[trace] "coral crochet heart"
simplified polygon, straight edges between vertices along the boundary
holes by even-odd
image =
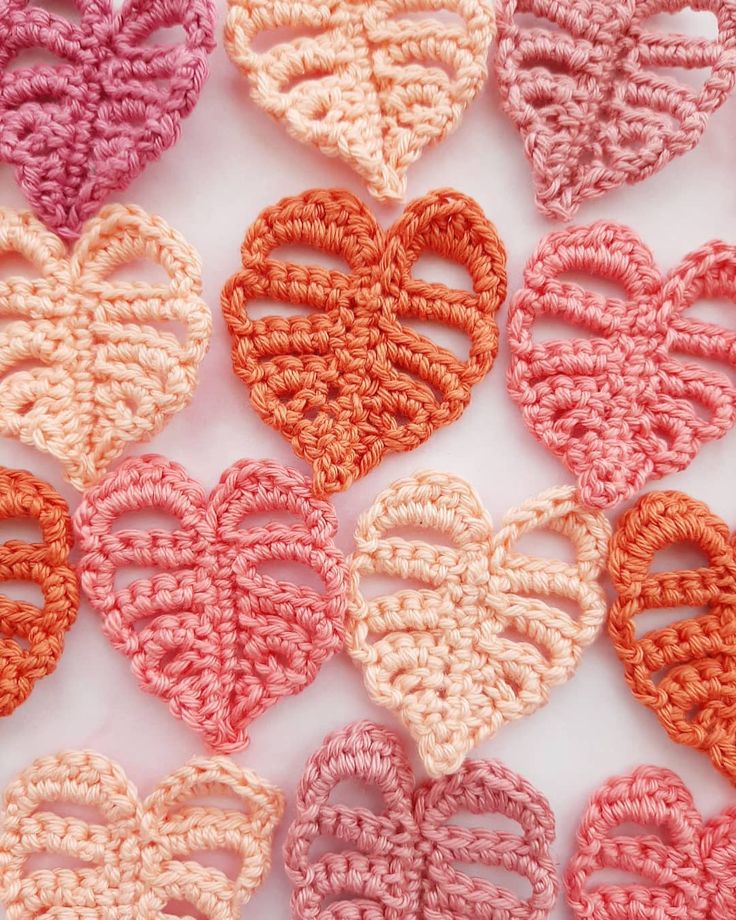
[[[626,776],[608,780],[591,798],[579,826],[576,851],[565,872],[565,884],[569,903],[575,917],[587,920],[732,920],[736,913],[736,808],[732,807],[706,822],[697,811],[690,793],[679,777],[667,769],[644,765]],[[620,877],[615,881],[611,879],[612,872]]]
[[[729,373],[736,369],[736,332],[689,313],[702,300],[726,298],[736,303],[736,247],[716,240],[687,255],[667,276],[660,276],[650,251],[632,231],[619,224],[603,222],[547,235],[525,269],[523,289],[514,296],[508,315],[509,366],[508,387],[532,433],[578,477],[581,499],[592,507],[607,508],[635,495],[648,481],[685,469],[704,445],[727,434],[736,421],[736,388]],[[607,296],[575,278],[580,273],[621,286],[622,296]],[[554,322],[554,335],[542,341],[536,333],[539,324]]]
[[[242,248],[243,269],[230,280],[223,292],[222,306],[233,340],[234,371],[249,387],[252,404],[261,417],[290,441],[295,454],[311,463],[316,494],[327,494],[342,490],[375,467],[389,453],[412,450],[428,440],[435,430],[458,419],[469,402],[472,387],[490,371],[499,344],[495,315],[506,293],[505,250],[494,229],[474,200],[452,190],[439,190],[413,202],[390,230],[384,232],[364,205],[349,192],[314,190],[284,201],[265,211],[248,232]],[[459,290],[413,277],[414,264],[427,251],[460,263],[470,274],[473,290]],[[348,263],[350,273],[274,259],[275,249],[296,243],[339,255]],[[468,356],[462,359],[415,328],[422,320],[460,330],[471,341]],[[249,304],[258,298],[311,309],[310,315],[250,317]]]
[[[0,331],[0,433],[53,455],[60,461],[66,478],[80,491],[94,483],[130,443],[148,439],[163,428],[171,416],[188,404],[196,387],[198,368],[210,343],[211,315],[201,296],[200,264],[196,254],[176,231],[138,208],[113,205],[89,222],[68,258],[62,241],[26,212],[0,211],[0,252],[16,253],[28,260],[30,276],[0,279],[0,319],[11,321]],[[166,282],[129,282],[116,279],[113,273],[140,260],[160,266],[168,277]],[[183,342],[176,336],[176,323],[184,327]]]
[[[280,791],[227,758],[195,758],[165,779],[143,803],[120,767],[102,755],[89,751],[73,751],[39,758],[4,790],[4,811],[0,819],[0,900],[7,908],[7,920],[27,920],[31,917],[81,920],[172,920],[172,904],[188,906],[187,916],[215,920],[239,920],[241,905],[247,902],[269,872],[273,834],[285,807]],[[225,853],[238,862],[232,877],[208,860]],[[77,814],[80,806],[95,813],[95,823]],[[70,869],[70,858],[82,867]]]
[[[296,816],[288,832],[283,854],[286,870],[294,886],[291,902],[291,920],[351,920],[360,918],[382,920],[547,920],[554,906],[558,888],[551,848],[555,834],[554,817],[546,798],[529,783],[497,761],[468,761],[456,775],[416,784],[410,764],[395,734],[364,720],[332,734],[308,761],[297,792]],[[381,793],[383,810],[347,804],[339,800],[344,780]],[[524,895],[468,869],[495,867],[518,879]],[[494,815],[507,819],[513,828],[497,830]],[[452,820],[469,812],[474,817],[473,826]]]
[[[148,163],[159,158],[179,137],[181,119],[192,111],[208,72],[207,53],[214,48],[214,5],[211,0],[128,0],[116,11],[111,0],[70,0],[79,12],[78,24],[27,0],[5,0],[0,11],[0,160],[14,166],[17,180],[37,217],[63,237],[76,238],[84,221],[93,216],[111,192],[126,188]],[[25,64],[24,53],[40,49],[57,58],[53,63]],[[183,28],[183,39],[155,44],[162,29]]]
[[[611,544],[610,575],[618,596],[609,614],[609,635],[625,668],[626,678],[637,700],[653,710],[672,739],[706,753],[717,768],[736,784],[736,537],[730,533],[726,524],[701,503],[677,491],[647,493],[619,522]],[[697,547],[706,556],[703,564],[694,569],[659,571],[652,566],[657,552],[688,544]],[[680,619],[660,628],[638,629],[641,617],[646,628],[646,612],[660,608],[681,611]],[[700,608],[703,612],[691,616],[691,608]]]
[[[585,647],[595,639],[606,613],[606,601],[598,577],[607,557],[609,528],[603,514],[582,508],[572,487],[555,488],[507,513],[497,533],[474,490],[462,479],[437,472],[425,472],[392,484],[360,519],[356,531],[356,548],[349,560],[350,581],[345,648],[363,670],[366,688],[373,701],[397,713],[418,745],[420,757],[431,776],[456,772],[469,751],[509,722],[532,713],[547,702],[550,689],[572,677]],[[521,537],[541,531],[558,533],[573,545],[575,563],[528,555],[514,548]],[[417,535],[405,536],[401,528],[412,529]],[[379,578],[390,579],[387,590]]]
[[[537,205],[546,216],[567,221],[583,202],[623,185],[639,183],[696,146],[707,127],[709,116],[726,101],[736,82],[736,6],[729,0],[619,0],[615,3],[584,0],[500,0],[498,16],[497,79],[504,109],[522,136],[534,178]],[[687,9],[712,14],[715,36],[686,35],[662,26],[663,16]]]
[[[9,715],[27,699],[37,681],[53,672],[63,651],[65,634],[76,618],[79,596],[77,575],[68,563],[73,540],[71,521],[66,503],[50,486],[25,471],[0,468],[0,520],[29,519],[39,522],[41,540],[33,543],[12,539],[0,544],[0,582],[29,582],[37,584],[43,593],[43,605],[40,609],[31,603],[0,594],[0,717]]]
[[[406,173],[428,145],[439,142],[458,125],[463,113],[483,87],[487,76],[487,57],[495,31],[492,0],[295,0],[280,4],[269,0],[229,0],[225,47],[234,62],[250,80],[253,99],[297,140],[314,145],[325,155],[341,158],[363,178],[372,194],[380,199],[402,199],[406,193]],[[255,46],[265,33],[278,38],[265,52]]]
[[[283,697],[300,692],[314,680],[322,664],[342,647],[346,566],[333,541],[338,526],[332,506],[314,498],[304,477],[274,462],[241,460],[225,471],[210,498],[179,464],[154,455],[129,459],[86,493],[74,519],[82,556],[78,568],[83,589],[102,620],[104,631],[115,647],[131,660],[133,671],[143,689],[166,700],[172,713],[202,735],[209,747],[218,752],[234,752],[248,745],[247,725]],[[289,562],[301,565],[321,579],[321,589],[273,577],[264,565]],[[154,509],[175,518],[175,530],[125,528],[125,514]],[[117,579],[130,566],[156,568],[152,577],[137,578],[124,588]],[[286,522],[275,519],[265,524],[249,523],[250,516],[267,514],[294,517]]]

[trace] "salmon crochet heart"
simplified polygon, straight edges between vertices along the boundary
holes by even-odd
[[[476,492],[461,478],[431,471],[395,482],[357,522],[355,551],[349,560],[350,582],[346,628],[346,650],[363,669],[366,688],[373,701],[397,713],[418,745],[420,757],[430,775],[437,776],[458,770],[468,752],[509,722],[532,713],[546,703],[551,688],[572,678],[584,648],[595,639],[606,614],[606,599],[597,578],[606,560],[610,530],[602,513],[585,510],[571,487],[552,489],[508,512],[496,534]],[[522,536],[547,529],[570,540],[576,557],[573,563],[527,555],[514,548]],[[368,597],[363,593],[366,580],[374,593],[376,576],[388,578],[390,587]],[[402,527],[419,532],[415,537],[403,536]],[[573,603],[576,613],[566,610],[565,601]]]
[[[338,526],[332,506],[313,497],[303,476],[274,462],[241,460],[225,471],[210,498],[179,464],[156,455],[128,459],[85,495],[74,519],[82,556],[78,568],[82,586],[113,645],[131,660],[133,671],[143,689],[166,700],[172,713],[204,736],[209,747],[218,752],[234,752],[248,745],[247,725],[283,697],[300,692],[314,680],[322,664],[342,647],[345,569],[343,557],[332,542]],[[274,577],[263,566],[280,562],[301,564],[320,578],[322,590]],[[164,511],[176,520],[175,530],[125,528],[125,514],[150,509]],[[130,566],[157,569],[151,577],[138,578],[125,587],[116,580]],[[269,513],[294,516],[289,522],[248,523],[250,516]]]
[[[312,465],[315,492],[321,495],[343,490],[378,464],[388,453],[411,450],[425,442],[435,430],[456,420],[468,404],[472,388],[491,368],[499,344],[495,315],[506,293],[505,252],[495,230],[472,199],[451,190],[438,190],[412,203],[391,230],[383,231],[363,204],[350,192],[314,190],[283,201],[265,211],[247,233],[242,249],[243,268],[223,290],[222,306],[233,340],[234,371],[249,386],[252,404],[264,420],[288,438],[295,453]],[[464,265],[472,280],[473,292],[418,280],[411,272],[417,260],[428,250]],[[274,259],[274,250],[291,243],[339,254],[348,263],[350,273]],[[440,323],[462,331],[471,342],[467,358],[458,357],[412,326],[420,321]],[[310,315],[250,317],[249,302],[261,298],[311,309]]]
[[[364,720],[332,734],[308,761],[297,792],[296,816],[288,832],[283,854],[286,870],[294,886],[291,902],[291,920],[492,920],[547,920],[555,904],[558,884],[551,849],[555,834],[554,817],[546,798],[529,783],[497,761],[468,761],[456,775],[416,785],[410,763],[395,734]],[[356,782],[382,793],[383,809],[379,814],[370,808],[342,803],[339,796],[343,780]],[[517,877],[528,893],[523,895],[467,869],[474,868],[496,867]],[[504,816],[514,829],[497,830],[491,816]],[[477,817],[472,826],[451,820],[467,813]]]
[[[629,775],[608,780],[591,798],[579,826],[576,851],[565,873],[567,896],[575,917],[587,920],[732,920],[736,915],[736,808],[732,807],[706,822],[695,807],[691,794],[678,776],[666,769],[643,765]],[[624,880],[603,880],[599,872],[624,874]]]
[[[618,596],[609,614],[609,634],[625,668],[626,678],[637,700],[653,710],[672,739],[706,753],[717,768],[736,784],[736,537],[730,533],[727,525],[703,504],[677,491],[647,493],[618,523],[611,546],[610,574]],[[654,571],[652,564],[657,552],[682,544],[693,544],[703,551],[707,561],[699,568],[674,571]],[[647,611],[658,609],[682,609],[681,618],[665,627],[636,632],[642,613],[645,627]],[[689,608],[704,608],[700,615],[691,616]]]
[[[114,10],[111,0],[72,0],[81,17],[76,24],[28,0],[5,0],[0,10],[0,160],[14,166],[17,180],[36,215],[63,237],[76,238],[84,221],[96,213],[101,203],[111,192],[126,188],[145,166],[174,144],[179,136],[181,119],[193,109],[208,72],[207,53],[214,48],[214,5],[212,0],[126,0],[121,10]],[[24,53],[40,48],[58,59],[54,64],[24,64]],[[174,42],[158,38],[161,29],[172,29]],[[174,27],[183,28],[183,40],[179,41]]]
[[[275,3],[271,0],[230,0],[226,30],[226,46],[231,59],[250,80],[253,100],[283,125],[296,140],[313,145],[326,155],[341,158],[362,177],[371,193],[380,199],[402,199],[406,193],[406,173],[428,145],[438,143],[458,125],[463,113],[483,87],[487,76],[487,57],[495,32],[493,0],[348,0],[292,0],[288,3]],[[267,51],[253,47],[262,35],[275,37]]]
[[[31,543],[13,539],[0,544],[0,582],[28,582],[37,584],[43,592],[43,608],[0,594],[0,717],[9,715],[27,699],[37,681],[53,672],[63,651],[65,633],[74,622],[78,610],[79,592],[77,577],[68,562],[73,540],[68,505],[50,486],[25,471],[0,468],[0,520],[29,519],[39,521],[42,540]]]
[[[171,920],[183,901],[189,909],[187,916],[213,920],[239,920],[241,905],[247,902],[269,872],[273,834],[285,807],[280,791],[227,758],[195,758],[165,779],[143,803],[120,767],[102,755],[89,751],[73,751],[37,759],[4,792],[4,812],[0,820],[0,902],[7,907],[7,920],[27,920],[31,917],[87,920]],[[224,852],[238,860],[233,878],[207,860]],[[69,810],[84,806],[99,818],[93,823]],[[48,866],[54,855],[60,866]],[[68,867],[70,858],[82,867]]]
[[[736,332],[687,313],[701,300],[724,298],[736,302],[736,247],[716,240],[687,255],[668,275],[661,277],[650,251],[630,229],[615,223],[601,222],[589,226],[568,229],[547,235],[526,267],[523,288],[513,299],[508,316],[508,338],[511,355],[507,385],[531,432],[578,477],[581,499],[590,506],[606,509],[634,495],[649,481],[687,468],[703,445],[725,435],[736,423],[736,388],[729,373],[736,369]],[[570,276],[582,273],[621,284],[624,298],[606,296]],[[554,335],[541,342],[535,333],[538,323],[555,322]]]
[[[522,136],[532,168],[538,208],[549,217],[567,221],[584,202],[620,186],[642,181],[697,145],[707,126],[709,116],[724,103],[736,84],[736,6],[729,0],[618,0],[614,3],[597,0],[499,0],[496,75],[504,109]],[[716,36],[687,36],[662,25],[663,15],[686,9],[713,14]]]
[[[38,270],[38,277],[0,278],[0,320],[11,320],[0,332],[0,433],[51,454],[60,461],[66,478],[80,491],[95,482],[129,443],[148,439],[163,428],[171,416],[189,404],[196,386],[198,368],[208,348],[211,331],[211,313],[201,297],[200,265],[196,254],[176,231],[137,207],[109,206],[87,224],[82,236],[67,258],[64,244],[27,212],[0,211],[0,251],[20,254]],[[121,282],[114,277],[115,270],[142,259],[163,267],[168,282]],[[179,341],[174,324],[184,326],[184,339]]]

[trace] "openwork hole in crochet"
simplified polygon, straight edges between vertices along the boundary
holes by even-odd
[[[572,487],[553,489],[509,512],[496,532],[475,490],[460,478],[436,472],[426,472],[394,483],[357,522],[354,553],[350,556],[346,648],[363,671],[365,684],[373,701],[397,713],[418,745],[420,755],[430,775],[437,776],[458,770],[468,752],[507,723],[531,713],[547,702],[550,689],[572,677],[584,648],[594,640],[606,615],[606,601],[598,579],[607,557],[610,530],[603,514],[582,508]],[[520,538],[548,530],[561,536],[572,548],[573,561],[529,555],[518,549]],[[371,584],[366,595],[363,583],[378,577],[392,581]],[[400,532],[409,525],[415,530],[408,538]],[[435,529],[445,534],[441,543],[433,538]]]
[[[384,920],[426,920],[431,917],[476,920],[512,917],[522,920],[546,920],[556,901],[557,881],[550,851],[554,836],[554,818],[546,799],[523,779],[496,761],[467,761],[456,775],[415,785],[414,774],[396,736],[371,722],[360,722],[330,736],[308,762],[298,788],[295,819],[288,832],[284,850],[285,867],[294,886],[291,903],[292,920],[338,920],[349,917],[375,917]],[[347,779],[381,791],[381,802],[376,810],[347,803],[336,794]],[[488,870],[497,879],[496,869],[511,873],[528,892],[526,898],[482,875]],[[492,823],[497,813],[511,820],[513,829],[497,830]],[[465,819],[456,823],[458,814],[475,817],[471,827]]]

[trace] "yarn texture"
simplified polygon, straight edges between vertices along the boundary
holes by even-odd
[[[219,753],[238,751],[248,744],[247,726],[281,698],[300,692],[314,680],[322,664],[342,647],[345,598],[345,563],[333,540],[338,525],[332,506],[314,498],[303,475],[271,461],[240,460],[224,472],[210,498],[179,464],[156,455],[130,458],[86,494],[74,518],[81,554],[78,570],[82,586],[112,644],[131,660],[132,670],[142,688],[168,702],[171,713],[202,734],[208,746]],[[296,562],[320,577],[322,590],[278,578],[262,567],[274,563]],[[147,510],[161,511],[173,517],[172,528],[133,529],[125,525],[125,514]],[[157,573],[122,586],[118,578],[129,566],[155,568]],[[251,524],[249,516],[267,514],[293,516],[293,520]]]
[[[243,269],[229,281],[222,294],[222,308],[233,339],[233,368],[250,390],[251,403],[262,418],[289,440],[295,453],[312,465],[314,489],[319,496],[343,490],[380,463],[387,454],[414,449],[429,439],[435,430],[458,419],[470,400],[471,388],[490,371],[499,344],[495,315],[506,294],[505,250],[494,228],[474,201],[453,190],[437,190],[412,203],[392,228],[385,232],[364,205],[350,192],[315,189],[268,208],[250,229],[242,247]],[[459,290],[413,277],[413,266],[429,250],[467,267],[474,290]],[[274,259],[274,251],[285,245],[302,245],[341,256],[349,265],[349,273]],[[413,327],[417,321],[436,322],[462,331],[469,339],[469,354],[462,359]],[[308,307],[310,315],[250,317],[249,303],[264,299],[287,305]]]
[[[0,520],[31,519],[38,522],[42,539],[31,544],[14,538],[0,544],[0,582],[27,582],[37,584],[43,592],[43,608],[0,594],[0,717],[9,715],[27,699],[37,681],[53,672],[63,651],[65,633],[73,624],[78,610],[79,592],[77,576],[68,563],[73,540],[69,508],[59,494],[47,484],[25,471],[0,468]]]
[[[669,770],[652,766],[641,766],[628,775],[611,779],[592,796],[579,826],[576,851],[565,873],[565,888],[574,916],[588,920],[732,920],[736,913],[736,808],[731,808],[706,822],[696,809],[691,794],[678,776]],[[596,882],[596,874],[602,870],[616,870],[627,874],[624,882]]]
[[[550,850],[555,834],[554,816],[546,799],[532,785],[497,761],[468,761],[456,775],[417,785],[408,760],[396,736],[371,722],[359,722],[328,737],[321,748],[310,758],[298,788],[295,819],[288,832],[284,850],[285,867],[294,887],[291,903],[292,920],[471,920],[546,920],[557,896],[557,880]],[[382,793],[384,808],[380,814],[367,807],[344,804],[332,793],[343,780],[353,780]],[[522,877],[531,891],[526,899],[491,881],[462,871],[468,866],[497,866]],[[511,830],[483,826],[483,816],[502,815],[519,825]],[[468,812],[478,817],[477,826],[450,823],[456,815]],[[322,844],[319,855],[309,850]]]
[[[503,107],[524,141],[525,154],[531,163],[539,210],[552,219],[569,220],[584,201],[596,198],[620,186],[641,182],[696,146],[707,127],[709,116],[726,101],[736,82],[736,5],[730,0],[619,0],[613,3],[596,0],[500,0],[498,10],[498,45],[496,74]],[[673,14],[685,9],[713,14],[715,37],[684,35],[662,25],[662,14]]]
[[[626,678],[636,698],[655,712],[671,739],[706,753],[717,768],[736,784],[736,555],[736,540],[725,523],[702,504],[677,491],[647,493],[619,521],[611,544],[610,575],[618,596],[609,614],[609,634],[625,669]],[[652,564],[657,552],[686,543],[703,551],[705,562],[697,568],[674,571],[654,571]],[[668,626],[646,630],[637,637],[637,616],[656,609],[683,608],[681,618]],[[692,617],[689,608],[702,608],[702,613]]]
[[[487,57],[495,33],[494,12],[492,0],[268,0],[230,0],[225,39],[229,56],[250,81],[253,101],[285,126],[291,137],[314,146],[328,156],[341,158],[364,179],[371,194],[381,199],[404,199],[408,170],[428,145],[437,143],[456,128],[464,112],[482,88],[487,77]],[[267,51],[254,48],[255,40],[276,32]]]
[[[181,119],[192,111],[208,73],[207,55],[214,47],[215,6],[212,0],[126,0],[121,10],[114,10],[111,0],[72,0],[81,17],[77,24],[28,0],[5,0],[0,11],[0,159],[14,167],[17,180],[35,214],[50,228],[66,238],[77,238],[84,221],[93,216],[110,193],[126,188],[150,161],[158,159],[179,137]],[[23,59],[27,51],[45,50],[58,59],[53,63],[35,63],[29,66]],[[172,29],[172,36],[159,36],[161,29]],[[183,29],[183,40],[179,40],[178,26]]]
[[[572,678],[584,648],[595,640],[606,614],[606,600],[598,579],[606,560],[610,530],[603,514],[582,508],[572,487],[554,488],[508,512],[497,533],[476,492],[461,478],[437,472],[425,472],[392,484],[357,522],[355,550],[349,561],[350,580],[345,648],[362,670],[371,700],[396,712],[416,742],[429,775],[437,776],[458,770],[469,751],[511,721],[530,714],[546,703],[551,688]],[[574,563],[528,555],[515,549],[521,537],[546,530],[560,534],[572,543]],[[388,591],[366,599],[362,582],[375,582],[375,575],[389,578]],[[571,602],[576,612],[569,612],[560,599]],[[418,535],[407,538],[401,530],[407,528]],[[397,590],[396,578],[407,583]]]
[[[652,253],[632,231],[617,223],[600,223],[555,232],[544,238],[525,268],[524,287],[513,298],[508,317],[509,364],[508,387],[530,431],[578,477],[581,500],[592,507],[607,508],[635,495],[648,481],[685,469],[704,445],[725,435],[736,423],[736,390],[730,374],[736,369],[736,332],[688,313],[701,300],[723,298],[736,302],[736,246],[713,240],[687,256],[664,277],[657,269]],[[622,296],[609,296],[569,276],[583,273],[622,286]],[[540,340],[537,327],[553,320],[553,337]]]
[[[208,920],[239,920],[241,905],[247,902],[269,871],[273,833],[285,807],[280,791],[226,758],[195,758],[165,779],[143,803],[120,767],[102,755],[89,751],[75,751],[39,758],[6,789],[0,827],[0,901],[7,909],[7,920],[27,920],[31,917],[75,920],[168,920],[170,903],[182,902]],[[225,850],[238,858],[238,872],[232,879],[219,869],[200,861],[203,855]],[[55,855],[83,860],[83,868],[31,868],[30,859]],[[69,814],[68,807],[81,805],[94,809],[100,815],[96,823]],[[223,795],[230,800],[226,809],[220,803]]]
[[[0,278],[0,320],[11,320],[0,332],[0,434],[49,453],[60,461],[65,476],[79,491],[92,485],[130,443],[148,439],[163,428],[171,416],[189,404],[196,387],[198,368],[210,343],[211,315],[201,296],[200,259],[182,237],[158,217],[151,217],[139,208],[111,205],[90,221],[68,257],[63,242],[26,212],[0,211],[0,252],[17,253],[38,270],[38,276]],[[163,267],[169,282],[129,282],[116,279],[114,272],[141,259]],[[184,327],[184,341],[178,339],[174,322]]]

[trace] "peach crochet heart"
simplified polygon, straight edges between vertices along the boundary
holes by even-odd
[[[532,165],[538,208],[549,217],[567,221],[582,204],[624,184],[642,181],[697,145],[707,126],[709,116],[726,101],[736,82],[736,6],[728,0],[618,0],[614,3],[590,0],[500,0],[498,16],[499,36],[496,71],[503,107],[524,140],[525,152]],[[662,26],[662,15],[688,9],[713,14],[716,36],[689,36]]]
[[[0,160],[14,166],[18,182],[36,215],[63,237],[76,238],[84,221],[93,216],[109,193],[125,188],[145,167],[175,143],[179,135],[181,119],[193,109],[208,72],[207,53],[213,49],[215,9],[212,0],[127,0],[118,11],[109,0],[72,0],[80,15],[78,24],[27,0],[5,0],[0,11]],[[26,51],[44,50],[56,58],[53,64],[24,62]],[[184,40],[160,38],[160,31],[181,26]]]
[[[295,453],[312,465],[315,493],[322,495],[342,490],[375,467],[388,453],[411,450],[428,440],[435,430],[458,419],[468,404],[472,389],[490,370],[499,344],[495,315],[506,293],[505,252],[495,230],[474,200],[451,190],[438,190],[412,203],[391,230],[383,231],[365,206],[350,192],[314,190],[283,201],[265,211],[247,233],[242,249],[243,268],[223,290],[222,306],[233,340],[234,371],[249,387],[252,404],[261,417],[289,440]],[[411,272],[416,262],[427,250],[460,263],[471,274],[472,292],[416,279]],[[335,253],[346,260],[350,273],[274,259],[274,250],[291,243]],[[415,328],[419,321],[443,324],[463,332],[470,341],[468,357],[460,358]],[[310,315],[250,317],[249,304],[258,298],[310,308]]]
[[[248,745],[247,725],[283,697],[300,692],[314,680],[322,664],[342,647],[345,569],[343,557],[332,542],[338,526],[332,506],[313,497],[303,476],[274,462],[241,460],[225,471],[210,498],[179,464],[155,455],[128,459],[85,495],[74,519],[81,552],[79,571],[82,586],[113,645],[131,660],[133,671],[143,689],[166,700],[172,713],[202,735],[210,748],[219,752],[234,752]],[[262,567],[273,562],[302,564],[322,581],[321,590],[273,576]],[[125,528],[125,514],[143,510],[162,510],[177,521],[174,530]],[[116,582],[126,566],[156,568],[152,577],[137,578],[125,588]],[[293,521],[274,520],[264,524],[248,523],[251,515],[293,515]]]
[[[50,486],[25,471],[0,468],[0,520],[35,519],[40,526],[41,540],[33,543],[12,539],[0,544],[0,584],[8,582],[28,582],[37,584],[43,592],[43,608],[9,597],[0,592],[0,717],[9,715],[27,699],[37,681],[53,672],[63,651],[65,634],[76,618],[79,600],[78,578],[68,562],[73,540],[68,505]]]
[[[706,753],[717,768],[736,784],[736,537],[730,533],[727,525],[703,504],[677,491],[647,493],[619,521],[611,544],[610,575],[618,596],[609,614],[609,634],[625,668],[626,678],[636,698],[655,712],[671,739]],[[683,544],[695,545],[703,551],[707,561],[697,568],[674,571],[652,570],[656,553]],[[646,626],[646,612],[658,609],[682,609],[681,618],[667,626],[637,632],[640,617]],[[702,613],[691,617],[689,608],[704,608]]]
[[[189,909],[188,915],[212,920],[239,920],[241,905],[247,902],[269,872],[273,834],[285,807],[280,791],[226,758],[195,758],[165,779],[143,803],[119,765],[92,751],[74,751],[38,759],[5,790],[3,814],[0,818],[0,901],[7,908],[7,920],[42,920],[171,920],[183,901]],[[224,852],[237,858],[237,872],[233,878],[205,860]],[[94,823],[69,811],[82,805],[100,815]],[[61,863],[74,859],[82,864],[80,868],[48,867],[51,856]]]
[[[63,243],[27,212],[0,211],[0,252],[16,253],[28,260],[39,273],[38,277],[12,277],[0,280],[0,318],[12,321],[0,331],[0,433],[49,453],[60,461],[66,478],[80,491],[93,484],[130,443],[148,439],[163,428],[171,416],[189,404],[196,386],[198,368],[208,348],[211,331],[211,313],[201,297],[200,263],[194,250],[160,218],[150,216],[138,208],[112,205],[87,224],[81,237],[68,257]],[[142,259],[163,267],[169,281],[127,283],[114,277],[114,271]],[[184,326],[183,342],[176,336],[175,322]]]
[[[587,920],[732,920],[736,915],[736,808],[732,807],[706,822],[696,809],[691,794],[678,776],[666,769],[643,765],[628,775],[609,780],[591,798],[579,826],[576,851],[565,873],[567,896],[575,917]],[[608,880],[596,874],[606,871]],[[611,880],[611,872],[619,877]]]
[[[529,783],[497,761],[468,761],[456,775],[415,785],[414,774],[395,734],[364,720],[332,734],[308,761],[297,792],[296,816],[288,832],[283,854],[286,870],[294,886],[291,902],[291,920],[507,920],[546,920],[554,906],[558,885],[550,848],[555,836],[555,819],[546,798]],[[371,808],[343,803],[335,792],[345,780],[381,792],[384,809],[378,814]],[[477,869],[494,866],[516,876],[529,893],[522,895],[467,868]],[[502,816],[515,826],[497,830],[491,816]],[[451,820],[467,812],[476,817],[473,826]]]
[[[555,488],[507,513],[497,534],[475,491],[459,477],[428,471],[394,483],[357,522],[355,551],[349,560],[350,581],[346,627],[346,649],[362,670],[371,700],[397,713],[418,745],[420,757],[430,775],[437,776],[458,770],[468,752],[509,722],[532,713],[546,703],[551,688],[572,678],[584,648],[595,639],[606,613],[606,601],[598,577],[606,559],[610,531],[603,514],[583,509],[572,487]],[[545,530],[558,533],[570,541],[575,552],[575,563],[527,555],[513,548],[522,536]],[[375,582],[374,575],[390,578],[389,588],[367,598],[363,584]],[[404,537],[402,527],[417,530],[418,536]],[[569,613],[564,604],[571,601],[579,615]],[[397,590],[396,579],[406,583]]]
[[[509,366],[508,387],[532,433],[578,477],[581,499],[592,507],[607,508],[635,495],[647,482],[687,468],[703,445],[725,435],[736,423],[736,388],[729,373],[736,369],[736,332],[687,314],[701,300],[724,298],[736,302],[736,247],[716,240],[687,255],[666,277],[660,275],[650,251],[632,231],[617,223],[603,222],[548,234],[526,266],[523,289],[514,296],[508,315]],[[581,273],[617,283],[623,288],[623,298],[606,296],[569,276]],[[536,325],[550,320],[568,325],[569,335],[556,329],[553,337],[538,341]]]
[[[406,173],[428,145],[438,143],[457,126],[464,112],[485,84],[489,49],[495,33],[493,3],[489,0],[297,0],[280,4],[269,0],[230,0],[226,30],[226,46],[231,59],[250,80],[252,99],[300,141],[312,144],[327,156],[340,157],[362,177],[371,193],[381,199],[402,199],[406,193]],[[267,51],[256,50],[255,41],[275,31],[276,42]],[[424,13],[419,20],[411,14]]]

